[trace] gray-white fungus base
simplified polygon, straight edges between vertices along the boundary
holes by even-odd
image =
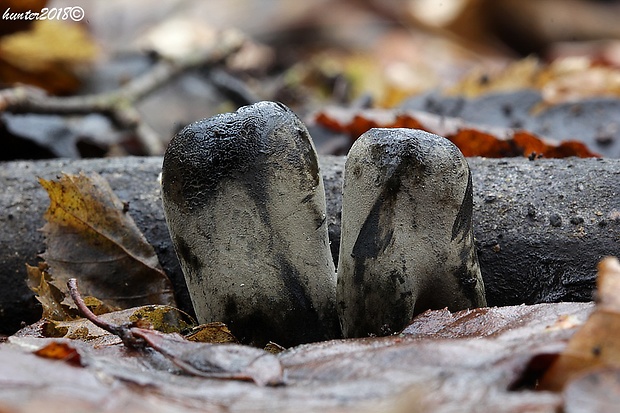
[[[468,164],[458,148],[445,138],[418,130],[406,129],[373,129],[359,137],[350,151],[345,165],[340,253],[337,288],[338,310],[344,337],[359,337],[371,334],[384,335],[400,331],[418,314],[428,309],[447,308],[452,311],[486,305],[483,283],[474,244],[472,228],[472,182]]]
[[[261,102],[238,110],[193,123],[182,130],[173,138],[165,154],[162,173],[163,205],[172,240],[183,270],[195,311],[200,322],[224,321],[242,342],[263,346],[269,339],[285,346],[340,337],[340,330],[335,305],[336,276],[328,242],[324,189],[314,146],[306,128],[296,115],[281,103]]]

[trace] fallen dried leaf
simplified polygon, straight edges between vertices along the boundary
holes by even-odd
[[[24,83],[40,87],[52,93],[63,94],[74,92],[79,86],[80,82],[75,72],[75,67],[83,64],[92,62],[98,53],[98,49],[84,27],[80,25],[50,20],[42,20],[34,23],[29,31],[20,32],[0,38],[0,78],[6,83]]]
[[[77,314],[70,306],[62,303],[65,296],[56,286],[51,283],[52,278],[47,270],[47,266],[42,263],[37,267],[26,265],[28,277],[27,282],[30,289],[35,293],[35,298],[42,304],[42,319],[62,321],[74,319]]]
[[[77,350],[70,345],[66,342],[54,341],[39,349],[34,352],[34,354],[40,357],[57,360],[61,360],[69,363],[75,365],[81,365],[81,359],[80,355]]]
[[[479,126],[468,124],[458,119],[414,111],[401,112],[382,110],[352,110],[340,108],[330,108],[319,112],[315,115],[314,122],[335,132],[348,134],[353,141],[362,134],[372,128],[411,128],[420,129],[443,136],[453,142],[466,157],[480,156],[492,158],[526,156],[534,155],[549,158],[560,158],[572,156],[585,157],[598,157],[582,143],[576,141],[548,142],[526,131],[503,128]]]
[[[464,77],[455,85],[449,88],[446,92],[451,95],[459,95],[467,97],[474,97],[489,93],[498,92],[502,92],[533,88],[536,84],[542,66],[538,59],[534,57],[527,57],[527,58],[514,62],[501,69],[490,73],[481,67],[477,67]]]
[[[214,344],[200,343],[188,340],[176,333],[164,333],[154,330],[140,327],[145,325],[152,328],[142,313],[139,317],[134,313],[128,322],[117,323],[108,321],[104,317],[93,314],[85,304],[78,289],[76,279],[70,279],[67,284],[72,298],[81,314],[94,325],[118,337],[129,350],[142,350],[147,347],[156,351],[171,361],[184,372],[191,375],[209,378],[235,380],[252,381],[261,386],[283,384],[282,366],[274,355],[265,351],[252,347],[234,344]]]
[[[82,175],[64,175],[57,181],[40,180],[41,185],[47,190],[51,201],[50,206],[45,215],[47,222],[43,228],[46,238],[47,250],[42,256],[48,265],[53,276],[52,284],[65,294],[67,279],[75,277],[79,279],[84,292],[99,299],[108,305],[123,308],[127,308],[150,304],[174,305],[172,285],[162,269],[153,248],[145,239],[130,216],[124,211],[123,204],[116,196],[105,179],[96,173],[90,176]]]
[[[525,411],[558,412],[562,404],[562,396],[556,393],[531,391],[528,387],[513,392],[515,382],[521,380],[533,358],[561,351],[577,328],[587,317],[593,307],[591,303],[560,303],[482,309],[453,313],[443,310],[424,313],[401,335],[379,338],[330,341],[297,346],[268,359],[260,349],[244,350],[239,354],[235,351],[220,360],[221,353],[239,346],[192,343],[179,337],[133,329],[189,367],[188,371],[181,368],[152,348],[134,352],[121,344],[102,345],[98,342],[11,336],[6,344],[0,344],[0,402],[19,404],[49,401],[59,394],[72,406],[81,406],[94,400],[107,400],[97,411],[134,413],[151,412],[246,412],[250,411],[307,412],[408,412],[489,411],[501,413],[520,413]],[[230,367],[257,366],[253,360],[269,361],[260,377],[275,377],[280,361],[286,386],[256,386],[243,381],[215,379],[204,373],[190,374],[197,369],[212,371],[224,365]],[[54,341],[67,342],[81,353],[84,367],[79,369],[55,361],[32,356],[32,352]],[[574,321],[562,328],[548,329],[566,318]],[[121,395],[128,404],[118,407]],[[215,366],[209,363],[217,356]]]
[[[286,350],[286,348],[276,343],[272,342],[268,342],[263,349],[267,352],[275,355],[280,353]]]
[[[611,65],[603,65],[590,57],[569,57],[555,60],[547,65],[541,63],[537,58],[529,57],[512,63],[499,70],[492,72],[477,67],[458,83],[445,91],[447,95],[457,95],[472,98],[492,93],[517,91],[527,89],[540,90],[543,100],[537,108],[538,110],[563,103],[580,101],[596,97],[620,97],[620,69]]]
[[[185,337],[188,341],[207,343],[240,343],[228,328],[226,324],[219,322],[212,322],[195,327],[190,334]]]
[[[620,264],[616,258],[607,257],[599,265],[599,270],[597,282],[597,295],[600,302],[587,321],[575,334],[571,339],[567,347],[543,377],[540,384],[540,389],[545,390],[559,391],[581,374],[597,368],[606,367],[620,368],[620,315]]]
[[[214,45],[219,34],[215,28],[211,27],[201,20],[188,18],[170,18],[163,21],[150,29],[137,40],[139,47],[150,52],[154,52],[168,59],[180,59],[195,55]]]
[[[97,316],[109,324],[119,325],[142,324],[162,332],[186,334],[196,323],[189,315],[173,307],[160,305],[150,305],[101,314]],[[85,318],[78,318],[73,320],[57,321],[44,319],[17,332],[14,336],[19,337],[62,338],[84,341],[94,345],[103,345],[118,344],[121,340],[113,334],[95,325]]]
[[[597,290],[596,296],[598,303],[598,309],[603,309],[618,313],[620,313],[620,263],[617,258],[607,257],[600,262],[598,267]]]
[[[151,347],[164,355],[185,372],[195,376],[220,379],[228,379],[248,381],[254,381],[258,386],[273,385],[283,384],[283,369],[277,358],[272,354],[260,349],[248,346],[233,344],[213,344],[192,342],[177,334],[165,334],[152,330],[132,328],[131,333],[142,338]]]

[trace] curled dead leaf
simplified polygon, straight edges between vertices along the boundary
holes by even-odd
[[[26,265],[27,273],[27,282],[30,289],[35,293],[35,297],[42,305],[42,319],[61,321],[74,319],[77,315],[76,311],[68,305],[63,303],[65,296],[63,292],[51,282],[52,278],[47,269],[47,265],[42,263],[37,267]]]
[[[270,341],[265,345],[264,350],[269,353],[276,355],[286,350],[286,348],[276,343]]]
[[[96,173],[89,176],[81,175],[64,175],[57,181],[40,180],[41,185],[47,190],[51,203],[45,215],[47,222],[43,228],[46,239],[47,249],[43,256],[53,276],[52,284],[63,293],[67,292],[66,283],[69,278],[79,278],[84,292],[113,307],[128,308],[151,304],[175,305],[172,285],[160,265],[154,250],[141,233],[133,220],[126,212],[123,204],[116,196],[105,179]]]
[[[185,372],[195,376],[210,378],[252,381],[260,386],[271,385],[278,385],[283,383],[283,368],[276,356],[263,350],[253,347],[234,344],[218,344],[198,343],[187,340],[177,334],[165,334],[152,330],[132,328],[130,333],[141,338],[151,347],[164,355]]]

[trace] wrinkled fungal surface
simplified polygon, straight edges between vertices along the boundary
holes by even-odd
[[[337,292],[339,313],[344,336],[383,335],[398,332],[407,325],[414,316],[430,308],[457,310],[485,305],[484,288],[473,240],[472,225],[472,179],[466,160],[457,148],[446,139],[423,131],[407,129],[372,129],[360,137],[351,149],[345,166],[341,237]]]
[[[172,240],[183,270],[196,314],[200,322],[224,321],[243,342],[262,345],[271,340],[284,346],[339,337],[340,333],[335,307],[335,272],[329,247],[325,210],[325,195],[315,149],[306,128],[294,113],[280,103],[260,102],[237,110],[193,123],[182,130],[173,138],[164,157],[162,182],[164,209]]]
[[[345,170],[339,269],[336,277],[328,239],[324,187],[313,143],[303,123],[287,108],[279,103],[262,102],[191,124],[174,136],[164,157],[162,183],[165,216],[197,316],[200,322],[223,321],[243,342],[261,346],[271,340],[286,346],[346,336],[387,335],[403,329],[415,315],[431,307],[455,310],[485,305],[484,289],[472,236],[472,178],[466,161],[458,149],[446,139],[425,132],[407,129],[374,129],[361,136],[350,151]]]

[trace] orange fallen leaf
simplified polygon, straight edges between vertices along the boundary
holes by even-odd
[[[34,354],[40,357],[57,360],[61,360],[77,366],[81,365],[81,359],[80,355],[76,349],[65,342],[57,342],[55,341],[48,344],[40,349],[35,351]]]
[[[550,158],[560,158],[572,156],[583,157],[598,157],[598,155],[590,151],[585,144],[575,141],[565,141],[558,143],[547,141],[533,134],[526,131],[503,128],[479,127],[466,123],[459,119],[412,111],[399,112],[384,110],[351,110],[340,108],[329,108],[316,114],[314,120],[318,124],[335,132],[347,134],[354,140],[371,128],[398,128],[402,127],[420,129],[445,137],[454,143],[467,157],[478,156],[492,158],[526,156],[535,155]]]
[[[47,222],[43,228],[46,238],[47,251],[41,256],[48,265],[53,278],[52,282],[60,291],[67,293],[66,282],[69,278],[77,278],[85,294],[93,296],[112,307],[127,308],[150,304],[174,305],[173,289],[170,281],[161,267],[154,250],[141,233],[133,220],[126,212],[123,204],[116,196],[105,179],[96,173],[89,176],[81,175],[62,175],[58,181],[40,180],[41,185],[47,190],[51,203],[45,215]]]
[[[492,134],[473,129],[460,129],[456,134],[445,136],[454,143],[462,152],[464,156],[469,157],[475,156],[494,157],[508,157],[523,156],[524,152],[517,149],[515,143],[509,139],[504,140],[498,138]]]

